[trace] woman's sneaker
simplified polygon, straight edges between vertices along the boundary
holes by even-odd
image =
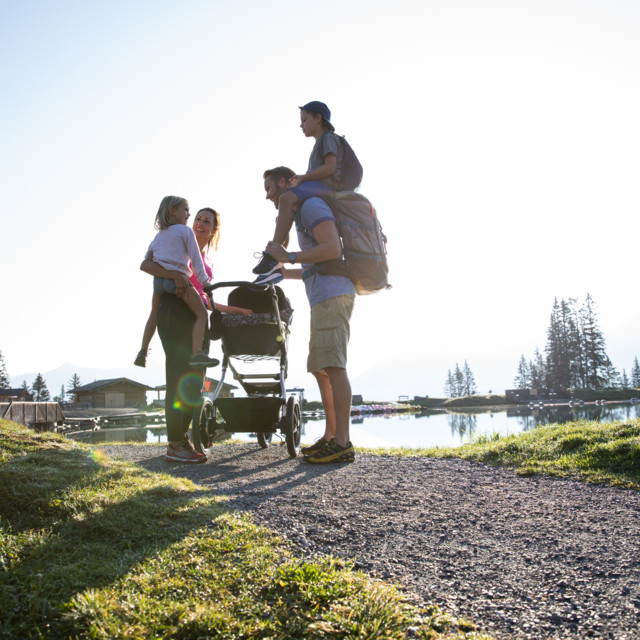
[[[188,362],[189,366],[196,367],[214,367],[220,364],[219,359],[211,358],[201,351],[191,356]]]
[[[338,444],[334,438],[333,438],[315,453],[311,455],[304,457],[304,461],[313,464],[336,463],[341,463],[354,462],[355,458],[355,449],[350,441],[344,448]]]
[[[137,366],[142,367],[146,367],[146,359],[148,350],[146,349],[141,349],[138,353],[134,362],[134,365]]]
[[[320,438],[312,445],[305,447],[301,447],[300,452],[305,456],[314,454],[318,451],[324,446],[330,442],[324,439],[325,438]]]
[[[166,461],[173,461],[187,463],[204,463],[207,459],[203,453],[196,452],[189,440],[185,440],[175,447],[168,443],[165,458]]]

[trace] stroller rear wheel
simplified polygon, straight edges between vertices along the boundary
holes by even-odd
[[[301,436],[301,416],[300,407],[295,397],[291,396],[288,400],[285,419],[286,421],[284,433],[288,452],[290,457],[294,458],[298,456]]]
[[[201,453],[208,453],[213,444],[213,438],[217,427],[216,414],[216,410],[209,398],[202,398],[194,410],[192,422],[192,431],[193,443],[196,450]]]
[[[259,445],[263,448],[267,448],[270,444],[273,436],[273,432],[257,432],[257,438]]]

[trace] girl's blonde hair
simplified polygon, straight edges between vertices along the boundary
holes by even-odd
[[[215,252],[217,249],[220,237],[220,215],[217,211],[212,208],[208,207],[204,207],[197,212],[198,214],[202,212],[207,212],[212,214],[213,220],[213,234],[209,240],[206,246],[205,252],[208,253],[211,247]]]
[[[171,213],[172,209],[186,201],[186,199],[178,196],[165,196],[161,202],[160,206],[156,215],[154,227],[159,230],[165,230],[175,222],[171,218]]]

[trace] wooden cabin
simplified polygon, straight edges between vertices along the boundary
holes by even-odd
[[[21,402],[33,402],[33,396],[27,389],[21,388],[10,388],[8,389],[0,389],[0,403]]]
[[[100,380],[78,387],[74,392],[77,404],[87,403],[93,408],[133,408],[147,405],[146,393],[154,388],[144,384],[136,382],[127,378],[117,378],[113,379]]]

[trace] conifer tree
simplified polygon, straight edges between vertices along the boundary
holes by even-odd
[[[10,379],[6,369],[6,366],[4,360],[4,355],[0,349],[0,389],[7,389],[11,388],[10,385]]]
[[[467,396],[475,394],[477,392],[477,388],[474,376],[468,364],[467,360],[465,360],[462,372],[463,374],[463,384],[462,391],[461,395]]]
[[[546,364],[543,356],[537,347],[534,354],[534,359],[530,361],[529,365],[530,375],[530,380],[531,388],[544,388],[546,385]]]
[[[592,389],[600,389],[607,381],[607,368],[611,364],[606,353],[604,337],[598,326],[597,311],[595,303],[588,293],[581,310],[581,329],[583,344],[585,374],[582,387]]]
[[[64,385],[62,385],[61,388],[60,393],[58,396],[54,396],[53,399],[54,402],[64,403],[65,402],[66,394]]]
[[[77,389],[81,386],[81,382],[80,378],[77,373],[73,373],[72,377],[67,383],[67,387],[68,391],[67,393],[71,398],[74,403],[76,400],[76,393]]]
[[[463,395],[464,383],[464,375],[457,362],[456,364],[454,373],[455,385],[455,397],[459,397]]]
[[[527,362],[524,355],[522,355],[518,365],[517,373],[514,379],[514,386],[519,389],[523,389],[531,387],[531,366]]]
[[[632,388],[636,389],[640,388],[640,364],[638,361],[637,355],[634,359],[634,363],[631,372],[631,384]]]
[[[618,388],[620,385],[620,374],[617,370],[613,365],[609,358],[607,356],[606,363],[604,369],[604,382],[603,386],[605,386],[608,388]]]
[[[34,397],[34,401],[38,402],[42,401],[42,402],[50,400],[50,394],[45,381],[40,373],[38,373],[32,385],[31,390]]]
[[[626,369],[623,369],[623,370],[620,382],[622,389],[626,390],[630,388],[630,382],[626,372]]]
[[[444,392],[446,396],[451,398],[455,396],[455,381],[452,373],[450,369],[448,371],[447,378],[445,383]]]

